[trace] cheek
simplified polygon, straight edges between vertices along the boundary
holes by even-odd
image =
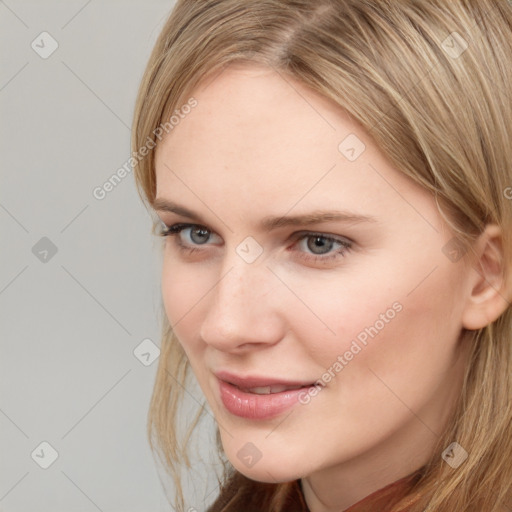
[[[165,311],[168,320],[175,333],[188,355],[192,347],[190,341],[194,339],[193,332],[194,327],[198,325],[195,317],[196,309],[200,302],[206,295],[211,287],[208,283],[207,279],[201,279],[197,270],[192,270],[189,265],[184,265],[169,257],[165,258],[162,268],[162,276],[161,280],[162,298]]]
[[[339,393],[338,398],[343,404],[353,404],[355,417],[365,410],[380,414],[390,422],[396,421],[398,412],[407,416],[409,409],[418,410],[439,392],[446,393],[441,388],[450,382],[450,375],[455,365],[458,347],[457,343],[461,330],[455,297],[448,292],[443,298],[438,295],[439,288],[447,290],[447,276],[440,274],[424,282],[421,288],[408,295],[388,295],[394,297],[398,296],[401,309],[386,323],[377,320],[392,300],[384,300],[375,304],[372,313],[357,317],[355,310],[352,318],[358,318],[351,331],[342,341],[343,349],[349,349],[354,343],[361,348],[345,365],[334,385]],[[366,342],[360,342],[362,332]]]
[[[391,294],[366,294],[364,288],[360,288],[358,293],[339,294],[339,288],[326,296],[324,288],[323,301],[313,299],[314,290],[311,290],[311,296],[305,295],[304,302],[312,305],[311,310],[318,313],[316,319],[311,313],[303,312],[301,316],[297,314],[292,328],[298,337],[308,349],[310,357],[315,360],[327,371],[336,364],[335,372],[339,372],[347,366],[365,362],[368,356],[366,353],[376,349],[378,344],[382,347],[386,338],[394,338],[404,315],[404,305]]]
[[[174,264],[164,261],[162,269],[161,283],[162,293],[162,297],[167,317],[173,328],[178,322],[185,315],[190,303],[190,292],[194,289],[186,275]]]
[[[301,299],[310,307],[308,312],[302,306],[294,315],[291,327],[312,360],[316,362],[320,372],[327,372],[324,379],[330,379],[336,387],[338,381],[349,378],[358,389],[367,389],[370,381],[376,381],[370,369],[405,386],[420,376],[427,380],[437,374],[448,371],[453,360],[457,340],[461,331],[460,319],[462,308],[459,292],[460,285],[455,268],[440,260],[437,269],[428,275],[435,265],[430,262],[410,267],[401,271],[397,268],[390,271],[390,265],[383,265],[382,271],[352,279],[342,277],[320,284],[297,286],[302,290]],[[344,375],[343,379],[333,379],[331,374]]]

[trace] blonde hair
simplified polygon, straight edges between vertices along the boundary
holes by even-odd
[[[489,222],[501,227],[506,279],[510,279],[512,255],[512,201],[506,191],[512,191],[512,6],[506,0],[178,0],[159,36],[142,79],[135,109],[132,138],[135,180],[142,200],[151,206],[155,197],[154,150],[140,158],[138,152],[148,141],[157,144],[161,131],[174,111],[186,103],[199,81],[234,61],[261,63],[301,82],[343,108],[364,127],[395,167],[434,195],[442,214],[467,249]],[[512,489],[512,314],[510,305],[496,321],[477,331],[463,331],[464,342],[472,345],[461,393],[449,423],[414,489],[422,498],[410,511],[447,512],[501,512]],[[177,435],[176,418],[188,372],[189,365],[182,348],[164,317],[161,352],[148,418],[148,436],[152,450],[157,450],[176,483],[178,510],[183,510],[184,503],[179,474],[183,464],[189,465],[187,442],[204,409],[200,410],[184,440]],[[251,481],[224,461],[224,483],[216,510],[243,511],[248,489],[258,490],[262,510],[281,511],[291,483],[270,484]],[[440,454],[455,440],[470,454],[461,466],[455,470],[443,461]],[[240,491],[224,506],[219,506],[230,484],[236,483]],[[217,427],[217,447],[223,456]],[[394,507],[392,512],[399,511],[405,502]]]

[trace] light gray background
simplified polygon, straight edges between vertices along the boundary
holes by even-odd
[[[136,192],[132,172],[102,200],[95,199],[91,191],[105,182],[130,156],[130,129],[137,88],[153,44],[174,3],[170,0],[75,0],[59,1],[0,0],[0,140],[1,170],[0,193],[0,345],[0,432],[0,510],[4,512],[31,512],[158,511],[169,510],[159,470],[146,442],[146,417],[158,360],[147,366],[133,353],[144,339],[147,347],[159,347],[161,308],[159,242],[150,232],[151,220]],[[205,494],[213,499],[215,490],[202,473],[194,475],[186,505],[203,511]],[[59,43],[56,51],[44,59],[31,46],[34,39],[41,49],[49,47],[49,40],[41,41],[40,33],[46,31]],[[52,455],[43,442],[48,442],[59,456],[46,470],[39,466]],[[56,247],[57,253],[47,252],[49,241]],[[154,348],[145,360],[156,357]]]

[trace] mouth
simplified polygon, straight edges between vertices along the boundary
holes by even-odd
[[[218,390],[219,394],[219,398],[226,410],[233,415],[252,420],[268,420],[278,416],[301,401],[301,394],[308,394],[307,386],[293,386],[293,390],[288,386],[263,386],[243,389],[233,384],[218,380],[219,385]]]
[[[278,416],[299,402],[303,394],[307,394],[315,384],[297,381],[283,381],[268,377],[250,376],[238,376],[224,372],[219,372],[215,374],[218,384],[218,396],[227,411],[236,416],[251,420],[268,420]]]
[[[279,393],[286,391],[293,390],[310,387],[312,384],[294,386],[280,385],[262,386],[249,388],[245,388],[228,381],[227,382],[243,392],[256,394],[261,395],[265,395]]]
[[[311,382],[296,380],[285,380],[271,377],[255,376],[240,376],[224,371],[219,371],[214,374],[218,379],[234,386],[244,392],[259,394],[272,394],[290,390],[294,390],[312,386],[315,382]]]

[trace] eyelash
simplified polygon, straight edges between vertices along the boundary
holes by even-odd
[[[330,242],[340,243],[342,247],[327,256],[319,255],[308,255],[303,259],[317,263],[323,263],[333,261],[344,257],[346,253],[350,251],[353,245],[350,242],[320,233],[308,232],[294,240],[298,242],[308,238],[318,237]],[[157,234],[163,237],[175,237],[183,230],[189,228],[200,228],[212,233],[214,232],[205,226],[194,224],[179,223],[170,226],[163,224]],[[190,254],[201,252],[201,249],[194,247],[190,247],[182,243],[179,237],[177,237],[176,245],[183,253]]]

